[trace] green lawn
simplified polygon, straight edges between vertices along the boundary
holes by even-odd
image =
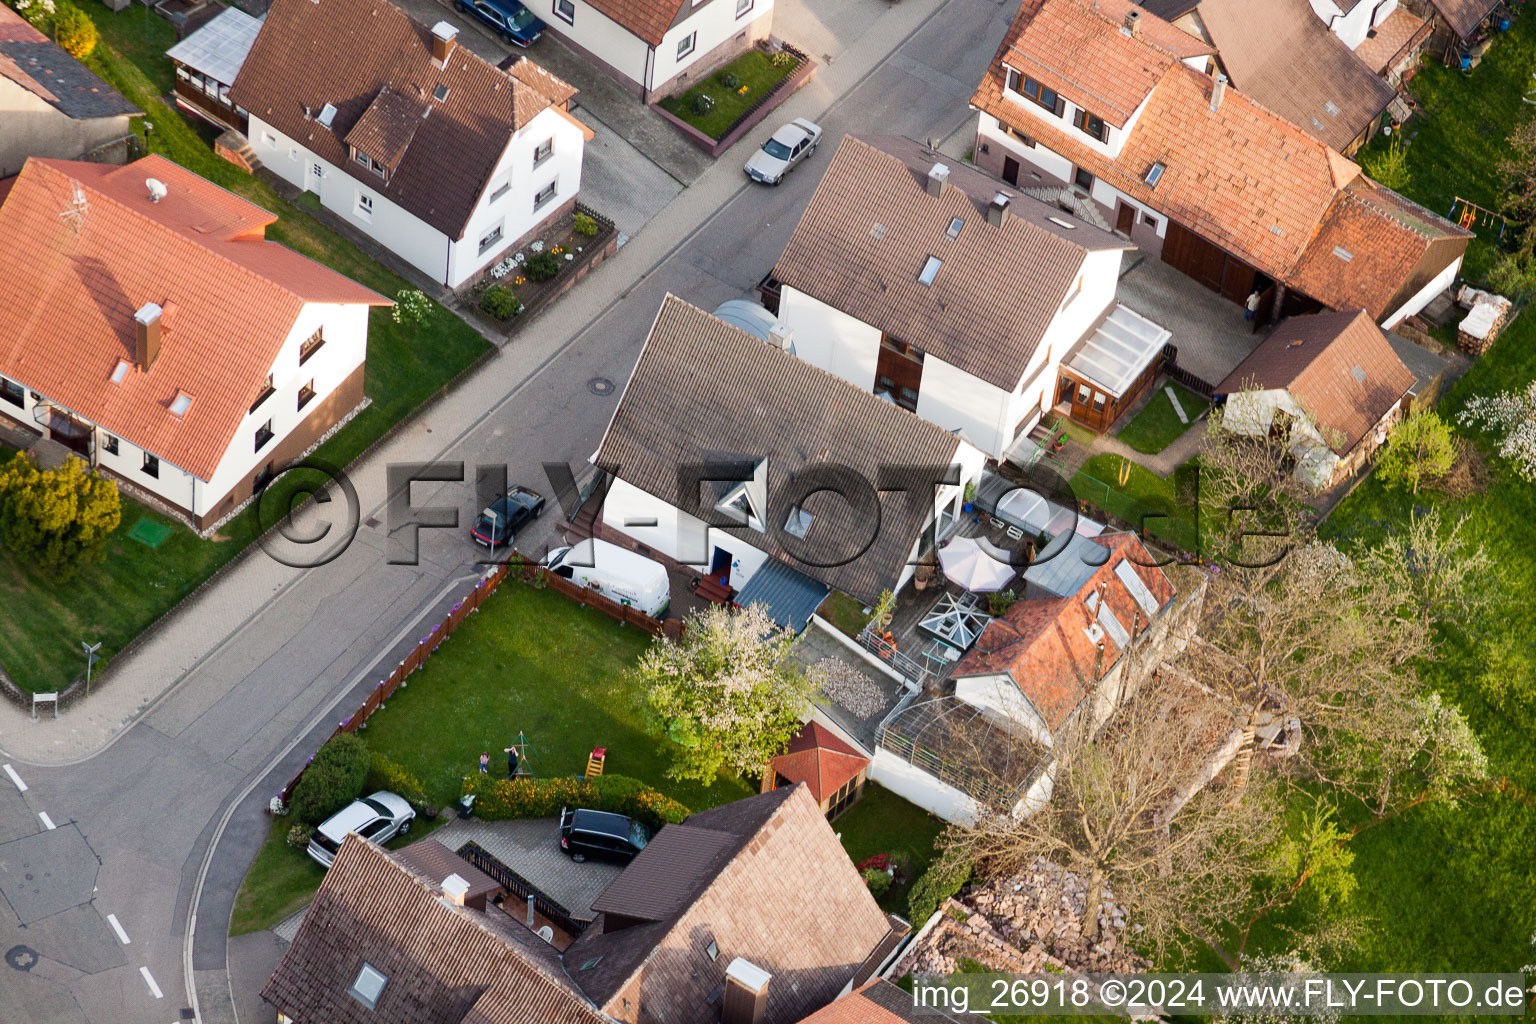
[[[1423,667],[1429,684],[1464,711],[1481,736],[1493,777],[1508,776],[1509,792],[1473,798],[1457,806],[1422,807],[1393,822],[1362,833],[1354,842],[1361,909],[1377,922],[1347,969],[1409,971],[1445,968],[1511,972],[1530,962],[1531,907],[1536,905],[1536,798],[1536,762],[1531,753],[1531,737],[1536,734],[1536,611],[1528,597],[1536,591],[1536,486],[1519,479],[1495,456],[1493,482],[1485,493],[1457,502],[1426,490],[1415,496],[1366,480],[1323,525],[1324,532],[1344,544],[1372,542],[1409,516],[1415,506],[1439,506],[1449,515],[1467,515],[1474,540],[1486,545],[1503,579],[1489,582],[1505,598],[1479,621],[1459,622],[1443,631],[1444,660]],[[1524,315],[1441,401],[1438,410],[1450,420],[1469,395],[1505,389],[1536,379],[1536,321]],[[1491,678],[1507,681],[1511,691],[1501,700],[1483,685]]]
[[[839,834],[844,847],[855,864],[881,853],[905,858],[910,864],[906,883],[892,886],[879,901],[882,907],[905,918],[907,914],[907,895],[913,882],[926,871],[935,853],[934,843],[944,827],[943,821],[875,783],[867,783],[862,798],[831,824]]]
[[[1422,68],[1407,87],[1420,104],[1420,113],[1404,126],[1411,181],[1399,191],[1444,217],[1457,196],[1497,211],[1500,206],[1501,178],[1497,165],[1512,154],[1506,138],[1512,126],[1530,116],[1532,108],[1521,101],[1536,66],[1536,17],[1517,18],[1511,31],[1499,37],[1476,69],[1466,75],[1445,65],[1427,54]],[[1498,227],[1478,224],[1478,240],[1469,248],[1462,273],[1478,281],[1497,253]],[[1358,158],[1364,160],[1390,142],[1379,135]]]
[[[839,630],[851,637],[857,637],[871,617],[862,603],[840,591],[831,591],[818,609],[818,613]]]
[[[131,502],[125,502],[123,528],[111,538],[106,563],[86,569],[65,588],[35,576],[0,550],[0,593],[5,599],[8,628],[0,632],[0,662],[21,688],[32,690],[61,690],[83,670],[80,640],[102,641],[100,669],[131,639],[165,613],[250,542],[257,530],[250,511],[225,526],[218,541],[202,541],[181,525],[161,547],[152,551],[125,536],[141,515],[175,526]],[[277,195],[268,185],[215,156],[209,147],[212,130],[194,126],[159,101],[172,85],[173,71],[162,53],[176,41],[173,28],[147,8],[136,4],[119,14],[95,3],[81,8],[95,20],[103,39],[87,63],[149,114],[135,128],[142,136],[145,121],[152,123],[150,148],[280,216],[267,235],[390,297],[409,284],[374,261],[356,247]],[[396,325],[388,309],[371,313],[365,389],[373,404],[321,448],[316,457],[343,467],[409,412],[490,350],[490,344],[460,319],[437,307],[426,327]]]
[[[1136,416],[1116,435],[1122,442],[1139,452],[1150,454],[1161,452],[1189,429],[1197,418],[1208,406],[1208,402],[1187,388],[1175,382],[1170,381],[1156,389],[1152,397]],[[1173,388],[1188,421],[1180,420],[1164,388]]]
[[[796,66],[775,67],[769,54],[754,48],[716,71],[681,94],[663,99],[660,106],[714,139],[720,139],[748,108],[790,74]],[[696,114],[693,105],[696,97],[704,92],[714,98],[716,105],[706,114]],[[747,88],[745,93],[725,87],[722,76],[733,73],[741,80],[737,89]]]
[[[1144,515],[1165,514],[1169,519],[1148,518],[1144,523],[1149,533],[1166,537],[1185,550],[1194,551],[1196,534],[1191,494],[1195,469],[1193,460],[1178,468],[1172,477],[1163,478],[1132,461],[1125,484],[1120,483],[1120,471],[1127,461],[1121,456],[1103,452],[1089,459],[1071,481],[1072,492],[1079,501],[1090,503],[1135,526],[1142,526]]]

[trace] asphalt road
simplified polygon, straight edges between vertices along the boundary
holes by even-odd
[[[183,943],[196,896],[196,931],[190,959],[203,1021],[229,1021],[225,937],[234,894],[267,828],[266,801],[415,638],[424,616],[444,609],[481,568],[466,529],[479,505],[472,490],[475,464],[505,464],[511,480],[548,492],[541,466],[547,460],[581,463],[595,450],[662,298],[670,291],[705,309],[748,293],[780,253],[842,134],[850,133],[957,139],[959,153],[969,149],[967,100],[1001,38],[1014,7],[987,0],[947,0],[889,55],[820,114],[827,142],[778,189],[742,184],[621,294],[601,294],[594,276],[561,301],[588,319],[569,341],[547,355],[509,351],[492,366],[504,385],[497,399],[468,416],[431,409],[414,428],[440,442],[440,458],[468,462],[468,483],[414,486],[413,501],[459,509],[460,529],[421,531],[417,565],[387,564],[387,524],[375,501],[350,548],[325,568],[291,575],[249,615],[225,624],[233,633],[103,752],[78,765],[48,768],[17,766],[27,790],[0,776],[0,945],[0,1024],[21,1021],[121,1024],[175,1021],[190,1011]],[[560,516],[548,513],[518,544],[536,550],[551,538]],[[383,480],[367,479],[358,488],[372,497],[383,493]],[[597,377],[618,385],[606,395],[587,387]],[[247,980],[235,1003],[250,1005]]]

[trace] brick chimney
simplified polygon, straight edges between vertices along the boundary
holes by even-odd
[[[157,357],[160,348],[162,324],[162,309],[160,305],[151,302],[143,305],[135,314],[136,339],[135,352],[135,362],[141,371],[148,371]]]
[[[435,66],[440,67],[445,67],[456,45],[456,37],[459,31],[455,26],[445,21],[439,21],[432,28],[432,59]]]
[[[1130,37],[1138,37],[1140,22],[1143,13],[1138,9],[1133,7],[1126,12],[1123,23],[1122,29],[1122,33]]]
[[[942,195],[950,175],[950,168],[942,163],[935,163],[928,173],[926,183],[926,190],[929,195],[937,197]]]
[[[1221,106],[1228,81],[1224,74],[1217,73],[1213,81],[1209,106],[1210,112],[1217,112]]]

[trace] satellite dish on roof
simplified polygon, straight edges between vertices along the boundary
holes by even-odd
[[[150,201],[156,204],[168,195],[168,188],[164,183],[157,179],[153,178],[148,178],[145,183],[147,188]]]

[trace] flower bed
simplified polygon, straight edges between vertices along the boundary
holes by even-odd
[[[721,139],[751,107],[769,94],[799,67],[801,59],[787,50],[770,53],[753,48],[712,73],[681,94],[661,99],[659,106],[713,139]]]
[[[591,266],[605,258],[615,247],[616,230],[610,221],[578,205],[575,210],[554,220],[543,234],[492,265],[471,289],[471,305],[482,318],[508,328],[566,290]]]

